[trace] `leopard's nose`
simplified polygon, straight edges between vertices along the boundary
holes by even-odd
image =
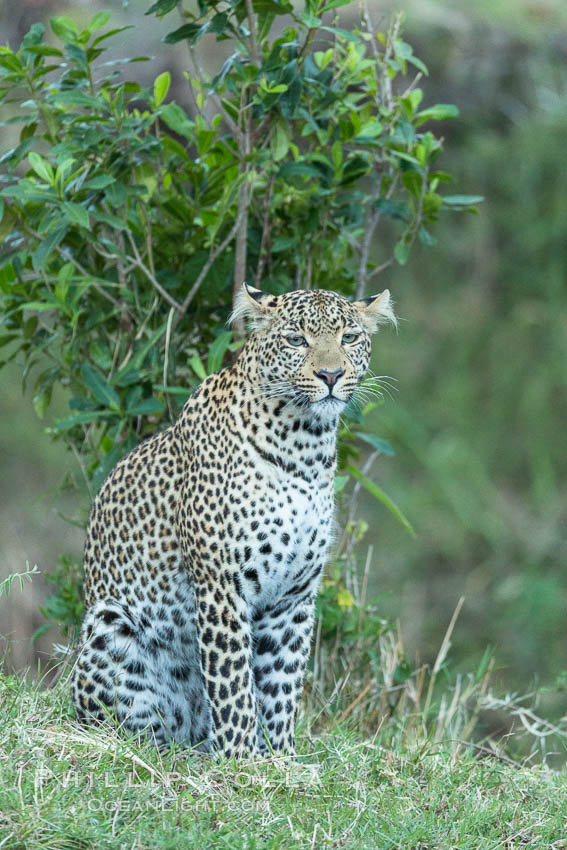
[[[314,373],[319,378],[322,380],[331,388],[335,385],[339,378],[345,374],[343,369],[338,369],[333,371],[325,370],[324,369]]]

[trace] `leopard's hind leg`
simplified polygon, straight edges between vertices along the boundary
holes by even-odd
[[[209,732],[208,704],[204,697],[202,679],[193,644],[191,625],[178,625],[161,621],[156,625],[143,612],[133,611],[115,600],[104,600],[94,604],[86,614],[81,633],[79,656],[72,676],[72,695],[78,720],[87,723],[99,723],[113,716],[128,733],[141,733],[154,739],[160,747],[175,741],[187,745],[206,745]]]

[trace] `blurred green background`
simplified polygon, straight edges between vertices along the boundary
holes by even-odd
[[[421,84],[427,103],[456,103],[461,117],[445,125],[446,150],[438,164],[456,177],[450,192],[485,195],[479,215],[445,215],[436,227],[436,247],[415,246],[407,266],[386,271],[376,286],[391,288],[401,320],[399,333],[384,332],[374,343],[374,372],[397,378],[399,390],[372,415],[375,432],[391,441],[397,456],[381,460],[372,473],[413,522],[418,536],[411,539],[393,517],[370,501],[361,503],[360,517],[371,523],[366,540],[374,545],[372,591],[383,594],[383,615],[400,620],[408,656],[433,660],[460,595],[466,599],[453,639],[452,660],[459,669],[477,665],[487,644],[495,646],[500,686],[523,692],[535,683],[552,685],[567,667],[567,455],[566,442],[567,402],[567,6],[563,0],[460,0],[401,0],[394,4],[373,1],[370,6],[373,19],[388,21],[393,8],[406,11],[405,36],[431,73]],[[20,387],[21,370],[13,363],[0,373],[0,503],[0,577],[25,570],[25,560],[51,571],[63,551],[80,558],[82,532],[66,523],[60,514],[73,513],[64,492],[55,493],[65,474],[76,475],[72,458],[50,441]],[[0,42],[16,46],[32,23],[62,13],[83,21],[99,9],[113,9],[113,24],[136,23],[136,30],[124,35],[123,55],[150,54],[154,61],[131,66],[128,73],[149,84],[161,70],[172,70],[172,97],[187,104],[183,46],[167,47],[159,39],[175,25],[170,17],[160,24],[142,14],[150,2],[80,2],[64,4],[55,0],[0,0]],[[8,661],[10,666],[34,665],[37,653],[47,653],[55,636],[51,631],[32,647],[27,638],[43,621],[36,608],[46,592],[38,577],[33,585],[0,601],[0,634],[10,639]],[[200,47],[211,68],[217,63],[205,37]],[[66,412],[64,398],[59,398],[48,416]]]

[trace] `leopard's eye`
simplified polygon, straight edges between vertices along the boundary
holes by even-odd
[[[299,335],[289,335],[284,338],[290,345],[294,347],[306,346],[307,342],[303,336]]]
[[[342,340],[342,344],[349,344],[353,343],[359,338],[360,334],[358,333],[347,333],[343,335]]]

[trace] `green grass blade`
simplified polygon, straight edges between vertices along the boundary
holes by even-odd
[[[349,463],[346,468],[351,475],[369,492],[387,508],[401,523],[411,536],[416,537],[415,531],[411,524],[401,510],[385,492],[365,475],[357,468]]]

